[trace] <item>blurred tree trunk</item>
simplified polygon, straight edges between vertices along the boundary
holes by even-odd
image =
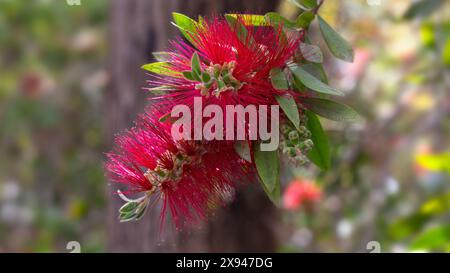
[[[127,127],[131,126],[136,114],[144,109],[145,95],[140,89],[145,85],[145,73],[140,69],[141,65],[152,60],[151,52],[165,49],[168,40],[176,34],[176,29],[170,24],[171,12],[177,11],[195,17],[200,14],[204,15],[227,12],[244,12],[263,13],[274,10],[277,6],[278,0],[223,0],[219,1],[203,0],[112,0],[110,6],[110,34],[109,38],[110,52],[109,68],[111,79],[109,88],[105,94],[105,137],[108,148],[112,146],[114,135]],[[123,204],[116,194],[117,185],[113,184],[108,188],[108,250],[116,252],[194,251],[274,251],[277,245],[276,235],[273,229],[277,216],[276,211],[258,187],[238,193],[235,201],[229,207],[219,210],[213,220],[200,229],[178,232],[167,231],[159,235],[159,207],[149,210],[143,221],[119,224],[117,210]]]

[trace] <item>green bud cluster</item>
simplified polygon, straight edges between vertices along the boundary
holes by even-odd
[[[210,66],[205,69],[201,68],[199,59],[197,54],[195,52],[191,61],[192,71],[183,71],[182,73],[184,77],[188,80],[198,82],[195,86],[196,89],[200,90],[202,96],[208,97],[211,93],[217,97],[219,97],[221,93],[229,90],[236,91],[240,89],[244,85],[234,77],[233,74],[236,64],[234,61],[220,65],[211,63]],[[209,91],[213,88],[212,92]]]
[[[297,165],[301,165],[305,164],[309,161],[307,155],[314,145],[311,139],[311,133],[305,126],[307,119],[305,115],[301,115],[301,119],[300,124],[297,128],[288,120],[281,125],[280,129],[281,135],[280,144],[280,148],[283,154],[287,155],[292,162]]]
[[[120,196],[126,201],[127,201],[119,210],[119,218],[121,222],[126,222],[134,220],[139,220],[144,214],[149,204],[150,200],[150,193],[147,193],[146,195],[140,198],[135,200],[131,200],[123,196],[124,197]],[[119,194],[121,194],[120,191]]]

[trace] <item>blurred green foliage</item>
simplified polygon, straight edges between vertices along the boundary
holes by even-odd
[[[296,213],[287,214],[285,220],[291,228],[291,236],[281,251],[348,251],[369,252],[369,241],[380,242],[381,251],[391,252],[416,251],[450,251],[450,230],[448,226],[450,218],[450,174],[449,170],[450,132],[450,72],[449,68],[450,2],[437,0],[401,1],[372,1],[355,1],[326,1],[319,13],[324,18],[355,47],[355,60],[353,65],[331,60],[330,53],[324,50],[325,67],[330,77],[331,84],[346,92],[346,103],[354,106],[367,120],[363,125],[345,125],[324,121],[324,128],[330,136],[332,149],[331,170],[325,172],[312,168],[298,169],[294,171],[295,176],[314,177],[325,189],[323,200],[312,210],[303,209]],[[281,6],[281,13],[291,19],[296,17],[295,7],[287,2]],[[319,25],[312,28],[310,40],[324,49],[326,44],[317,33]]]
[[[65,1],[48,1],[2,0],[0,4],[0,152],[0,251],[39,252],[53,251],[66,252],[66,243],[75,240],[81,243],[83,251],[100,251],[104,249],[105,213],[105,181],[102,168],[102,128],[101,97],[108,79],[105,71],[107,0],[83,1],[81,6],[68,6]]]

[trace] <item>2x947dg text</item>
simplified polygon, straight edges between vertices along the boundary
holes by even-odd
[[[182,259],[178,259],[176,266],[178,268],[201,268],[206,271],[211,267],[229,268],[272,268],[272,258],[255,258],[251,257],[247,258],[237,258],[239,257],[231,258],[220,258],[219,262],[214,261],[214,259],[191,259],[184,257]]]
[[[220,267],[268,267],[268,268],[272,267],[272,258],[264,258],[266,259],[260,258],[221,258],[221,263]]]

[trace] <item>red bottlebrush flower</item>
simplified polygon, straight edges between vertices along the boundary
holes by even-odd
[[[198,23],[195,33],[189,34],[193,46],[179,39],[171,43],[171,50],[166,57],[167,68],[173,72],[168,75],[156,75],[148,82],[153,86],[159,87],[163,86],[166,94],[154,98],[166,102],[170,100],[172,104],[183,104],[192,107],[194,97],[203,95],[203,105],[215,104],[225,108],[226,105],[273,105],[278,104],[274,97],[287,92],[274,89],[270,79],[270,71],[274,68],[283,67],[292,57],[297,50],[302,38],[298,33],[285,35],[281,27],[277,28],[266,26],[245,26],[245,15],[236,17],[237,23],[232,26],[223,18],[215,18]],[[191,60],[194,55],[198,56],[199,64],[196,68]]]
[[[209,208],[222,202],[224,197],[228,196],[237,185],[236,181],[250,174],[249,165],[236,154],[232,144],[228,142],[222,142],[209,145],[199,141],[174,141],[170,133],[170,124],[158,122],[159,113],[147,112],[141,116],[133,129],[127,131],[116,139],[116,150],[107,155],[106,169],[109,177],[114,181],[128,185],[127,193],[145,193],[145,197],[135,200],[130,200],[122,194],[122,198],[128,202],[121,209],[121,220],[125,221],[138,219],[142,216],[152,197],[163,200],[162,219],[168,208],[176,224],[179,225],[181,217],[191,220],[204,216]]]
[[[283,198],[283,204],[286,209],[293,210],[299,209],[303,205],[317,201],[321,198],[322,192],[321,188],[318,187],[314,182],[306,180],[301,179],[297,179],[290,183],[284,193]]]

